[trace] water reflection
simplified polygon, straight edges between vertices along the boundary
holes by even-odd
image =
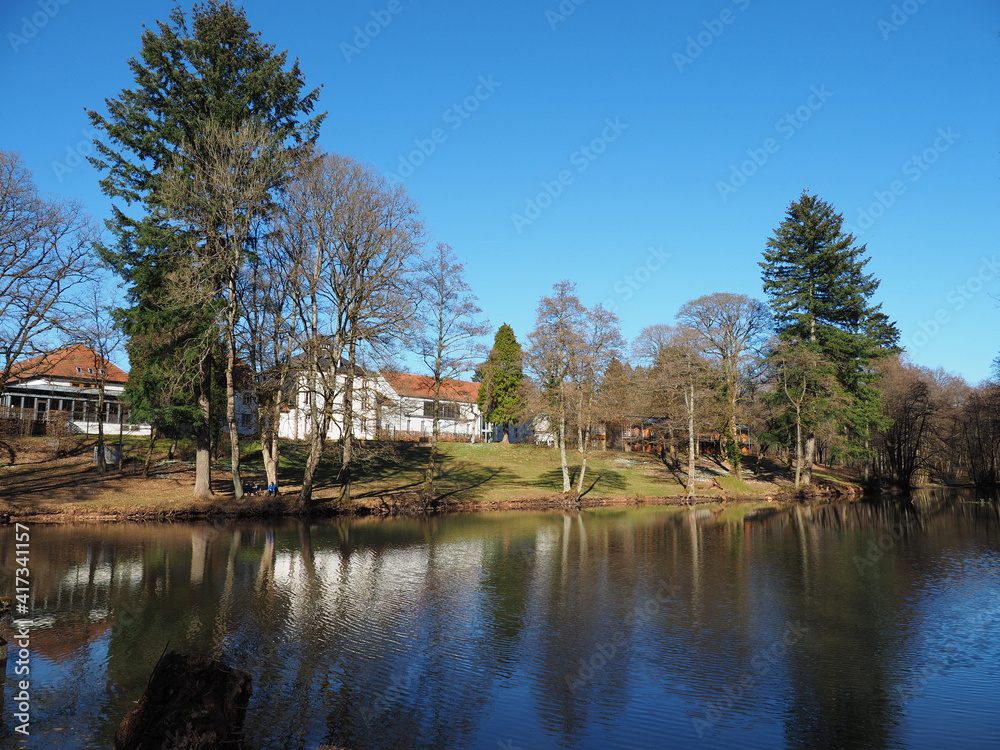
[[[656,508],[596,510],[577,514],[511,513],[384,521],[289,522],[280,524],[36,527],[31,531],[36,695],[31,742],[14,743],[9,716],[4,715],[3,747],[110,747],[115,726],[141,691],[157,658],[167,647],[218,657],[251,673],[255,690],[246,724],[250,748],[315,748],[326,743],[350,748],[643,747],[938,747],[958,744],[1000,746],[1000,726],[992,687],[1000,676],[1000,517],[997,502],[981,495],[931,492],[891,502],[697,512]],[[0,565],[13,569],[11,529],[1,530]]]

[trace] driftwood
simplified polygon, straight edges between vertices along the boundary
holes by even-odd
[[[161,658],[154,669],[147,686],[136,706],[131,709],[119,726],[114,741],[114,750],[238,750],[243,747],[243,721],[252,690],[250,675],[212,659],[171,652]]]

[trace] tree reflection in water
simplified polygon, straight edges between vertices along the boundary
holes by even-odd
[[[252,674],[254,694],[246,725],[250,748],[314,748],[323,743],[351,748],[496,748],[500,741],[523,747],[724,747],[887,747],[919,745],[924,732],[944,743],[959,739],[1000,746],[1000,721],[992,710],[990,686],[1000,675],[1000,516],[995,498],[939,491],[887,502],[716,511],[651,508],[608,509],[571,513],[504,513],[382,521],[373,519],[225,525],[196,524],[38,527],[33,532],[33,591],[38,622],[33,639],[45,688],[36,693],[33,747],[45,747],[58,726],[64,747],[108,747],[117,722],[139,694],[165,647],[218,657]],[[949,694],[962,692],[962,714],[950,707]],[[0,560],[10,566],[12,544],[1,545]]]

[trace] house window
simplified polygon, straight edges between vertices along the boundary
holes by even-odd
[[[94,373],[94,368],[90,367],[88,367],[87,370],[89,374],[93,375]]]
[[[444,401],[439,401],[438,408],[438,419],[454,420],[459,418],[459,407],[457,403]],[[423,417],[433,418],[434,414],[434,404],[433,400],[425,400],[423,407]]]
[[[83,368],[80,366],[76,366],[76,371],[78,374],[82,374],[83,372]]]
[[[104,376],[105,374],[105,373],[104,369],[98,369],[98,371],[99,375]]]
[[[251,425],[251,415],[247,413],[243,413],[241,416],[241,426],[244,428],[249,428]]]

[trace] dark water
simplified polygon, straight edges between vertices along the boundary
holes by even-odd
[[[215,656],[252,674],[254,694],[246,725],[249,748],[500,748],[1000,748],[1000,515],[997,504],[955,494],[924,494],[914,502],[801,507],[753,515],[644,508],[558,513],[481,514],[418,520],[218,525],[127,525],[30,528],[33,603],[31,740],[24,742],[13,730],[14,658],[7,665],[0,747],[109,748],[116,724],[141,692],[164,647]],[[0,595],[13,594],[13,528],[0,530]]]

